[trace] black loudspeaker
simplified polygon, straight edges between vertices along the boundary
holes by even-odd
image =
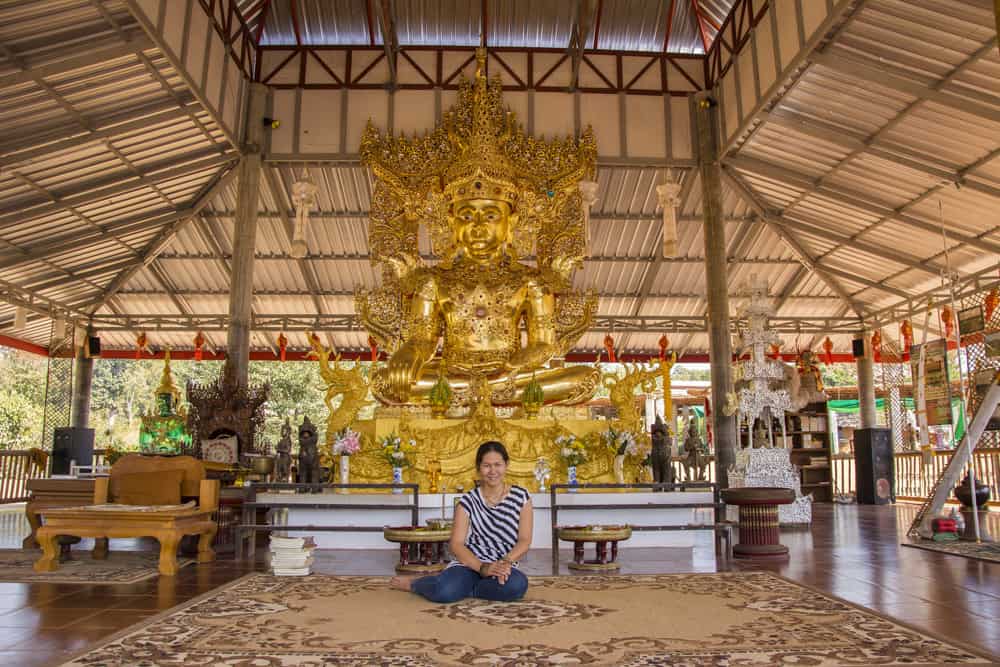
[[[61,427],[55,428],[52,455],[51,475],[68,475],[70,471],[70,464],[73,460],[78,465],[91,466],[93,461],[94,443],[94,430],[89,428]]]
[[[99,337],[95,336],[88,336],[87,341],[87,356],[94,358],[95,357],[99,357],[101,353],[101,342]]]
[[[893,449],[891,430],[887,428],[870,428],[854,430],[855,483],[857,504],[871,504],[882,505],[895,501]]]
[[[865,347],[863,339],[852,339],[852,353],[855,358],[863,358],[865,355]]]

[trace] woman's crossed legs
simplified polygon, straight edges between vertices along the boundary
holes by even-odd
[[[444,569],[440,574],[421,577],[395,577],[392,582],[393,587],[413,591],[431,601],[441,603],[451,603],[469,596],[494,601],[514,601],[523,597],[528,587],[528,578],[519,570],[513,567],[506,582],[502,584],[494,577],[483,577],[473,570],[461,564]]]

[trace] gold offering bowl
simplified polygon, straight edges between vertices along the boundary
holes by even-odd
[[[567,541],[580,542],[602,542],[621,541],[629,539],[632,533],[631,527],[627,525],[594,525],[590,526],[567,526],[559,529],[559,539]]]
[[[432,530],[439,531],[448,531],[450,533],[454,523],[453,519],[431,518],[426,520],[427,527]]]
[[[251,459],[251,467],[254,473],[264,476],[270,475],[274,471],[275,465],[275,461],[274,457],[266,456],[256,456]]]
[[[386,540],[399,543],[417,543],[446,541],[450,538],[451,532],[450,528],[446,529],[437,529],[430,527],[385,527],[383,533]]]

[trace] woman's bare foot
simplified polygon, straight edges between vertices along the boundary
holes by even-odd
[[[405,575],[401,576],[395,576],[390,579],[390,587],[399,590],[410,592],[411,588],[412,582],[419,578],[419,575]]]

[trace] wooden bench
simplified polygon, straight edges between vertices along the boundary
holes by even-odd
[[[36,537],[43,550],[43,555],[33,566],[39,573],[58,569],[58,546],[55,538],[61,535],[100,538],[124,538],[153,537],[160,542],[159,573],[169,576],[177,574],[177,549],[184,535],[199,535],[197,562],[211,562],[216,557],[211,545],[217,531],[217,525],[210,517],[218,509],[219,481],[205,479],[205,468],[202,462],[189,456],[171,457],[151,457],[132,455],[121,458],[112,468],[110,478],[95,479],[93,506],[39,509],[45,523],[38,529]],[[160,474],[181,470],[180,495],[182,500],[197,499],[198,505],[182,509],[165,507],[161,510],[130,510],[127,505],[111,508],[95,508],[119,500],[120,491],[130,474],[154,473]],[[100,539],[92,554],[95,559],[103,559],[108,554]],[[132,505],[140,505],[142,498],[129,500]]]

